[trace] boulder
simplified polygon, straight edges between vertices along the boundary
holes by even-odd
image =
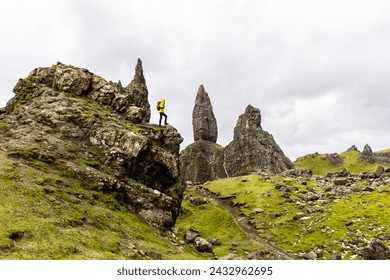
[[[196,250],[200,252],[205,252],[212,253],[212,244],[203,238],[201,237],[196,237],[193,242],[193,244]]]
[[[192,227],[190,229],[185,232],[185,234],[184,238],[186,242],[190,243],[194,241],[195,239],[196,238],[200,236],[200,234],[196,228]]]

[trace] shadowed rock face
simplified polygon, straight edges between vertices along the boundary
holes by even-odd
[[[218,133],[217,126],[217,122],[213,112],[213,110],[210,99],[202,84],[199,88],[196,98],[192,116],[192,119],[194,138],[195,141],[200,140],[206,140],[215,143],[217,142]]]
[[[234,140],[225,148],[224,157],[224,163],[228,176],[236,176],[265,171],[266,172],[275,173],[279,173],[289,169],[293,169],[294,167],[292,163],[284,154],[275,141],[272,135],[262,129],[261,124],[261,117],[260,110],[249,105],[246,109],[244,114],[241,115],[238,120],[234,132]]]
[[[118,83],[109,82],[85,69],[59,63],[50,67],[34,69],[26,79],[20,79],[14,89],[15,96],[7,103],[7,107],[0,116],[0,121],[8,131],[0,135],[1,147],[9,152],[9,156],[23,160],[26,154],[38,161],[49,162],[53,167],[60,166],[79,179],[93,183],[98,191],[113,193],[117,199],[129,209],[160,230],[168,230],[172,228],[179,213],[183,189],[181,183],[179,173],[179,146],[183,139],[174,127],[169,126],[161,127],[149,124],[150,108],[147,98],[147,90],[140,60],[138,60],[136,71],[133,81],[125,89]]]

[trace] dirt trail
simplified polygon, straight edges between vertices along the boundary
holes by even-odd
[[[257,234],[255,230],[246,217],[239,213],[239,209],[232,205],[231,199],[222,199],[218,198],[215,194],[204,188],[198,186],[194,188],[195,192],[199,195],[205,198],[210,199],[220,206],[224,208],[230,212],[239,227],[250,236],[251,239],[257,242],[266,250],[273,253],[281,259],[290,260],[294,259],[281,249],[274,245],[265,241]]]

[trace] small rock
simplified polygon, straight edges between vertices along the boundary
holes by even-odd
[[[257,208],[253,209],[252,213],[253,215],[263,213],[264,211],[264,210],[260,208]]]
[[[231,253],[229,253],[229,254],[218,259],[221,260],[236,260],[237,258],[235,254]]]
[[[345,222],[345,226],[349,226],[353,224],[354,222],[352,220],[348,220]]]
[[[380,166],[378,166],[378,167],[374,173],[376,177],[380,177],[384,172],[385,171],[384,167]]]
[[[215,246],[222,245],[222,243],[219,239],[215,238],[211,238],[207,241],[209,242],[213,245]]]
[[[372,192],[376,190],[371,186],[367,186],[365,187],[364,187],[362,191],[368,192]]]
[[[293,218],[293,220],[299,220],[303,218],[304,216],[305,218],[305,214],[301,212],[297,212]]]
[[[198,236],[194,239],[193,244],[196,250],[200,252],[207,252],[212,253],[212,244],[203,238]]]
[[[338,253],[334,251],[333,251],[331,256],[330,259],[331,260],[341,260],[341,255]]]
[[[187,243],[191,243],[196,238],[200,236],[200,235],[197,229],[193,227],[190,228],[190,229],[185,232],[185,234],[184,239],[185,239]]]
[[[311,260],[313,260],[317,258],[319,256],[313,251],[311,251],[305,255],[305,258]]]

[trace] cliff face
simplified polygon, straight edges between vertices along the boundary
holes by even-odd
[[[179,146],[183,139],[174,127],[169,126],[159,127],[148,123],[150,118],[150,106],[148,100],[148,93],[142,69],[142,62],[138,60],[134,79],[126,88],[117,83],[109,82],[85,69],[58,63],[50,67],[34,69],[27,78],[19,80],[14,89],[15,97],[10,100],[0,116],[1,127],[1,149],[7,152],[8,157],[16,160],[40,162],[65,170],[69,176],[74,176],[92,184],[94,189],[106,193],[113,193],[119,202],[138,215],[150,224],[162,231],[171,229],[179,213],[183,189],[180,182],[178,161]]]

